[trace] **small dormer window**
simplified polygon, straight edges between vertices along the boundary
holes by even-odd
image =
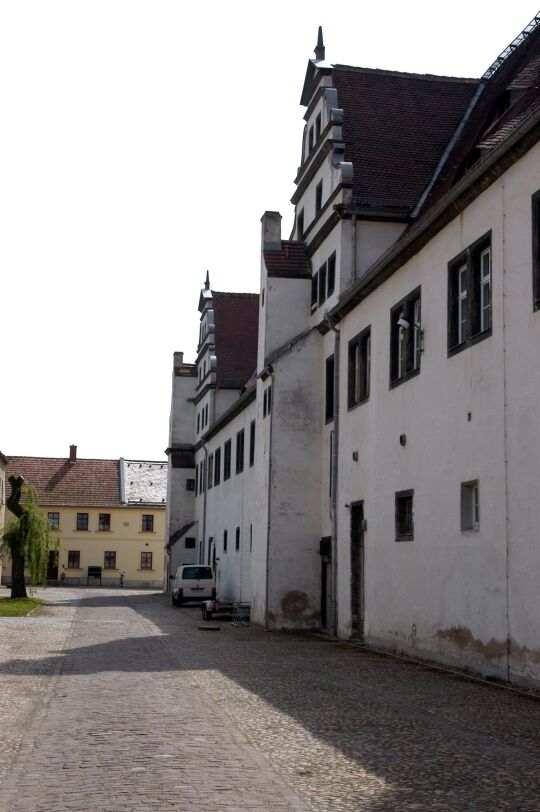
[[[321,134],[321,124],[322,120],[321,118],[321,114],[319,113],[316,118],[315,131],[315,139],[316,143],[319,139]]]

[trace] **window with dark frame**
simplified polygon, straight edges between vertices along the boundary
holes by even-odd
[[[414,490],[395,492],[395,531],[396,541],[410,541],[414,540],[414,523],[413,504]]]
[[[240,546],[240,527],[236,527],[235,542],[235,550],[239,552]]]
[[[461,532],[479,532],[479,485],[478,480],[461,483],[461,498],[460,502],[461,514]]]
[[[491,303],[492,273],[491,231],[470,246],[448,264],[448,353],[453,354],[491,335],[492,329],[492,307]]]
[[[322,180],[316,185],[315,196],[315,208],[316,214],[319,214],[322,208],[323,181]]]
[[[318,305],[318,271],[312,276],[311,297],[311,307],[312,311],[316,309]]]
[[[297,239],[303,239],[304,233],[304,209],[301,209],[297,216]]]
[[[327,294],[329,298],[332,295],[335,289],[335,282],[336,260],[336,254],[335,252],[328,258],[328,265]]]
[[[334,416],[334,355],[331,355],[326,361],[325,395],[325,422],[330,422]]]
[[[185,549],[195,549],[196,547],[196,538],[194,537],[186,537],[185,540]]]
[[[321,306],[326,299],[327,270],[326,261],[319,269],[318,275],[319,277],[318,302],[318,305]]]
[[[256,422],[254,419],[250,424],[250,436],[249,459],[249,466],[252,467],[254,466],[255,456],[255,436]]]
[[[80,551],[72,551],[71,549],[68,553],[68,563],[67,565],[68,569],[80,569]]]
[[[198,496],[199,490],[199,468],[198,463],[195,468],[195,496]]]
[[[228,540],[228,534],[227,530],[224,530],[223,537],[223,552],[227,554]]]
[[[198,413],[197,416],[197,433],[199,433],[200,429],[200,413]]]
[[[224,447],[224,481],[229,479],[231,475],[231,441],[230,439],[225,442]]]
[[[193,478],[187,478],[186,481],[186,491],[192,492],[195,491],[195,479]]]
[[[321,128],[322,120],[320,112],[316,117],[315,128],[315,139],[317,142],[320,137],[321,133]]]
[[[540,309],[540,190],[532,196],[532,240],[533,262],[533,304],[534,310]]]
[[[310,154],[312,150],[314,145],[314,129],[312,125],[309,129],[308,140],[308,148]]]
[[[152,570],[153,566],[152,565],[152,560],[153,556],[152,552],[143,551],[142,553],[141,551],[140,569],[145,569]]]
[[[98,531],[110,531],[110,523],[111,515],[107,513],[100,513],[98,521]]]
[[[76,519],[76,529],[79,531],[88,531],[88,519],[89,515],[88,513],[78,512]]]
[[[59,512],[48,512],[48,528],[52,530],[59,530]]]
[[[212,453],[208,458],[208,469],[207,486],[209,490],[213,487],[214,467],[214,457]]]
[[[154,514],[142,514],[142,532],[154,532]]]
[[[349,342],[348,355],[348,407],[351,408],[369,399],[370,387],[371,343],[371,327],[367,327],[362,332]]]
[[[244,429],[241,429],[236,436],[236,474],[242,473],[244,468]]]
[[[104,569],[116,569],[116,551],[104,551]]]
[[[219,486],[221,479],[221,448],[217,448],[215,452],[214,457],[214,486]]]
[[[422,347],[421,307],[421,289],[419,286],[390,310],[390,385],[394,386],[407,380],[420,372],[420,366]]]

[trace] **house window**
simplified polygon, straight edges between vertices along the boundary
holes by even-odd
[[[225,442],[224,449],[224,480],[228,480],[231,475],[231,441],[230,439]]]
[[[206,404],[205,409],[205,426],[209,425],[208,424],[208,404]]]
[[[333,355],[326,359],[325,401],[325,422],[330,422],[334,416],[334,355]]]
[[[336,254],[335,252],[328,258],[328,278],[327,282],[328,290],[328,296],[329,298],[335,289],[335,281],[336,259]]]
[[[326,298],[327,271],[327,266],[325,262],[320,268],[318,273],[319,279],[318,301],[318,305],[321,306],[324,302]]]
[[[240,547],[240,527],[236,527],[235,544],[235,550],[238,551]]]
[[[199,493],[202,494],[205,489],[205,482],[206,464],[206,460],[202,460],[200,464],[199,479]]]
[[[209,489],[213,487],[213,476],[214,458],[212,453],[208,458],[208,469],[207,486]]]
[[[140,569],[147,569],[152,570],[152,552],[141,552]]]
[[[227,552],[228,540],[228,535],[227,530],[225,530],[223,536],[223,552],[225,553]]]
[[[142,514],[142,532],[154,532],[154,518],[153,514]]]
[[[315,129],[315,137],[316,141],[318,140],[321,134],[321,125],[322,121],[320,113],[316,116]]]
[[[244,468],[244,428],[237,433],[236,438],[236,474],[242,473]]]
[[[303,239],[304,233],[304,211],[305,210],[301,209],[297,216],[297,239]]]
[[[89,514],[87,513],[78,512],[76,522],[76,529],[79,531],[88,531],[88,518]]]
[[[198,494],[199,473],[199,467],[200,466],[196,465],[195,470],[195,496],[199,495]]]
[[[197,433],[199,433],[200,429],[200,413],[198,413],[197,416]]]
[[[322,200],[323,184],[322,180],[316,185],[315,200],[315,206],[316,214],[319,214],[322,208]]]
[[[349,342],[348,361],[348,407],[351,408],[360,403],[368,399],[370,390],[371,343],[371,328],[368,327],[352,340]]]
[[[395,493],[395,525],[396,541],[409,541],[414,539],[413,502],[414,490],[408,490]]]
[[[221,478],[221,448],[219,448],[215,451],[214,458],[214,485],[217,486],[220,484]]]
[[[309,129],[308,142],[308,146],[309,154],[312,150],[314,145],[314,129],[312,125]]]
[[[317,308],[318,300],[318,273],[316,273],[312,276],[311,299],[311,308],[313,312]]]
[[[540,190],[532,198],[532,239],[533,261],[533,301],[535,310],[540,309]]]
[[[492,274],[491,251],[491,234],[487,234],[469,247],[448,265],[448,353],[452,354],[490,335],[492,326]]]
[[[186,479],[186,491],[192,492],[195,491],[195,479],[191,478],[187,478],[189,479]]]
[[[68,551],[68,569],[80,569],[80,551]]]
[[[192,537],[186,537],[185,542],[185,549],[195,549],[196,547],[196,538]]]
[[[59,530],[59,512],[48,512],[48,528],[52,530]]]
[[[261,307],[264,308],[265,300],[265,289],[263,288],[261,292]]]
[[[116,569],[116,551],[104,551],[104,569]]]
[[[419,287],[391,309],[390,317],[391,321],[390,330],[390,385],[394,386],[419,373],[422,348],[421,308],[421,289]]]
[[[263,418],[270,414],[271,408],[271,396],[272,388],[270,384],[265,390],[263,396]]]
[[[110,514],[106,513],[100,513],[98,523],[98,531],[110,531]]]
[[[253,468],[255,457],[255,433],[256,423],[254,419],[250,424],[250,437],[249,460],[249,466]]]
[[[461,484],[461,532],[478,532],[479,528],[479,487],[478,480]]]

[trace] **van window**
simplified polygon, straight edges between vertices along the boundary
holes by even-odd
[[[211,568],[206,566],[188,566],[184,567],[182,577],[184,579],[213,579],[213,573]]]

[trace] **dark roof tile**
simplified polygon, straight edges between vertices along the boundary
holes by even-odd
[[[212,291],[215,326],[215,346],[217,361],[217,387],[241,388],[249,378],[257,364],[259,295],[247,293],[232,293]]]
[[[10,456],[5,476],[20,475],[37,489],[39,505],[94,506],[112,507],[120,505],[119,461],[103,459],[79,459],[73,464],[65,458]]]
[[[306,252],[305,245],[302,241],[289,241],[281,241],[281,251],[264,251],[264,257],[265,263],[269,277],[294,278],[311,278],[311,264]]]

